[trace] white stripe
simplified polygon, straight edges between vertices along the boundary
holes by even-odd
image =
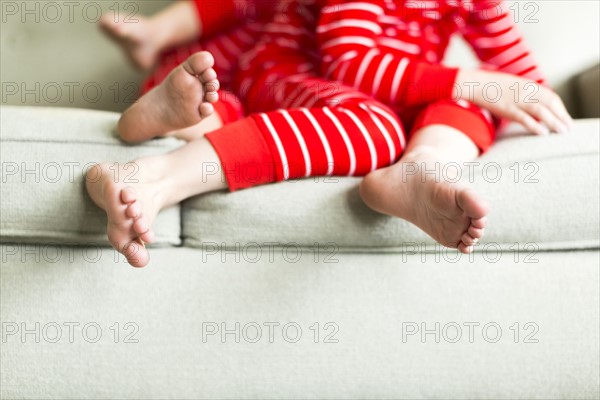
[[[347,61],[357,56],[358,52],[354,50],[345,53],[330,64],[327,71],[325,76],[328,77],[332,75],[335,70],[336,70],[340,63]]]
[[[393,25],[394,28],[403,27],[407,24],[398,16],[384,15],[382,15],[378,17],[378,22],[386,24]]]
[[[333,6],[324,7],[321,11],[324,15],[325,14],[337,13],[342,11],[353,10],[367,11],[379,15],[384,14],[384,10],[380,7],[376,5],[363,2],[349,2],[351,3],[340,4]]]
[[[286,105],[285,103],[282,108],[295,108],[303,106],[309,97],[316,93],[311,89],[313,88],[305,88],[304,92],[295,98],[291,98],[291,101],[286,101]]]
[[[312,169],[311,163],[310,156],[306,143],[300,132],[298,127],[291,117],[287,110],[279,110],[278,112],[283,115],[284,119],[287,121],[295,135],[299,143],[303,156],[306,168],[305,177],[309,177],[311,173]]]
[[[311,70],[315,68],[315,67],[314,63],[310,62],[305,62],[296,66],[296,70],[300,72],[306,72]]]
[[[322,81],[317,83],[317,91],[314,96],[310,96],[305,103],[300,105],[300,106],[308,108],[314,107],[318,103],[323,102],[328,105],[335,107],[340,104],[340,98],[343,98],[344,94],[338,94],[342,88],[340,88],[339,83],[334,81],[324,83]],[[318,86],[323,84],[327,85],[322,88]],[[319,107],[323,107],[321,104]]]
[[[432,20],[437,20],[441,19],[441,14],[439,11],[435,10],[424,10],[422,14],[424,18],[426,18]]]
[[[222,43],[226,49],[232,56],[239,54],[240,54],[240,48],[228,37],[223,35],[222,39]]]
[[[392,83],[391,90],[391,97],[392,103],[396,103],[397,96],[400,86],[401,79],[409,62],[407,58],[403,58],[399,64],[394,76]]]
[[[339,110],[349,116],[357,126],[361,132],[365,139],[367,143],[371,157],[371,171],[376,170],[377,166],[377,155],[373,141],[364,125],[356,115],[352,112],[344,108],[340,108]]]
[[[487,60],[486,64],[498,65],[502,65],[507,63],[517,58],[527,51],[521,44],[517,44],[510,47],[505,50],[492,58]]]
[[[322,49],[327,49],[327,48],[345,44],[362,45],[371,48],[375,46],[375,41],[371,39],[359,36],[345,36],[333,39],[326,42],[322,45]]]
[[[374,22],[358,19],[345,19],[337,21],[324,25],[318,26],[317,33],[322,33],[327,32],[331,30],[342,28],[348,28],[346,27],[365,29],[370,31],[376,34],[381,34],[382,32],[381,26]]]
[[[319,123],[307,108],[301,108],[300,111],[302,111],[309,120],[313,126],[317,133],[323,145],[326,155],[328,166],[326,174],[328,176],[332,175],[334,166],[334,161],[333,156],[330,145]]]
[[[274,42],[278,45],[285,48],[295,49],[299,49],[300,48],[299,43],[293,40],[282,38],[277,38]]]
[[[466,109],[470,109],[471,105],[470,103],[463,99],[459,99],[455,101],[455,105],[456,104],[461,107]]]
[[[286,23],[269,23],[265,29],[265,31],[275,33],[283,33],[288,34],[292,36],[296,36],[307,35],[308,33],[307,29],[302,27],[303,28],[298,28],[290,25]]]
[[[243,40],[247,44],[256,42],[254,41],[256,40],[246,32],[240,30],[235,33],[238,37],[239,39]]]
[[[440,36],[434,33],[428,33],[426,37],[429,42],[434,44],[438,44],[442,41],[441,40]]]
[[[369,105],[369,108],[390,122],[394,128],[396,132],[403,150],[406,146],[406,143],[403,129],[394,118],[389,115],[387,111],[384,110],[377,106]]]
[[[243,91],[247,95],[254,81],[253,82],[252,78],[248,77],[243,80],[240,85],[240,91]]]
[[[420,54],[421,50],[420,46],[411,43],[407,43],[398,39],[382,37],[378,39],[378,43],[384,46],[402,51],[412,54]]]
[[[369,96],[361,92],[355,91],[349,91],[351,92],[342,93],[338,94],[331,98],[327,99],[327,103],[338,106],[341,105],[344,101],[352,99],[353,100],[360,100],[358,101],[367,100],[372,100]]]
[[[276,144],[277,149],[279,154],[282,161],[283,167],[284,180],[289,180],[289,167],[286,154],[284,148],[280,139],[272,123],[266,114],[260,113],[259,115],[263,120],[272,136]]]
[[[509,28],[512,28],[513,20],[510,18],[506,18],[506,17],[498,20],[494,22],[488,23],[485,26],[485,32],[489,34],[493,34]]]
[[[390,153],[390,163],[393,163],[395,160],[396,149],[392,139],[387,130],[377,116],[363,103],[358,106],[366,111],[384,137],[387,143]]]
[[[479,109],[480,113],[482,113],[485,118],[486,118],[489,123],[493,124],[492,114],[487,110],[485,109]]]
[[[322,97],[320,85],[324,82],[320,79],[315,79],[313,74],[312,76],[303,80],[302,93],[296,97],[292,98],[293,102],[288,105],[290,106],[283,106],[280,108],[295,108],[302,107],[309,108],[319,101],[328,97]],[[333,85],[338,83],[333,82],[328,82],[326,83]]]
[[[491,37],[479,37],[471,41],[474,46],[481,48],[491,48],[500,47],[516,42],[519,38],[519,33],[512,29],[500,35]]]
[[[343,65],[341,67],[338,75],[336,80],[341,81],[343,82],[346,74],[350,66],[350,63],[347,63]]]
[[[354,87],[359,87],[369,66],[370,66],[371,62],[376,55],[378,55],[379,51],[378,49],[371,49],[366,54],[361,62],[354,80]]]
[[[349,138],[347,133],[338,119],[331,111],[328,107],[324,107],[323,110],[326,116],[328,116],[334,124],[338,130],[343,139],[349,153],[350,165],[348,176],[354,175],[356,168],[356,156],[351,142]]]
[[[388,53],[384,57],[377,70],[373,83],[372,90],[371,94],[376,94],[379,90],[382,80],[387,68],[393,59],[394,57]]]
[[[285,78],[284,82],[287,81],[291,83],[303,82],[304,81],[308,78],[312,77],[315,75],[311,73],[302,72],[298,72]]]

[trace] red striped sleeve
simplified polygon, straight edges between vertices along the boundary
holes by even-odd
[[[461,11],[465,22],[462,31],[463,36],[473,49],[482,62],[493,67],[499,71],[527,78],[544,84],[544,78],[529,48],[525,43],[523,37],[514,21],[511,13],[506,2],[498,0],[463,1]]]

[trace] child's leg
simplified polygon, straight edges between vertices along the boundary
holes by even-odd
[[[149,255],[142,243],[154,241],[154,234],[151,228],[152,223],[160,210],[178,203],[187,198],[201,193],[228,188],[221,173],[220,162],[213,148],[206,139],[200,138],[168,154],[143,158],[131,162],[136,165],[137,171],[134,178],[126,180],[132,166],[125,164],[120,166],[119,171],[115,172],[113,164],[100,164],[90,170],[86,178],[87,190],[94,202],[106,212],[108,217],[107,233],[110,242],[116,250],[124,254],[131,265],[141,267],[148,263]]]
[[[129,142],[138,142],[164,135],[172,131],[189,127],[197,124],[213,113],[214,109],[212,104],[218,100],[218,83],[216,73],[213,68],[214,60],[210,53],[200,52],[191,56],[182,64],[173,70],[163,82],[141,98],[123,113],[118,123],[118,131],[122,139]]]
[[[134,161],[137,166],[136,183],[122,180],[127,176],[126,169],[116,176],[112,173],[111,164],[100,165],[89,172],[87,182],[88,192],[97,205],[107,212],[109,222],[107,228],[110,241],[117,250],[125,254],[133,266],[145,266],[148,261],[148,253],[139,243],[153,241],[151,225],[159,210],[189,197],[210,191],[228,188],[234,190],[266,183],[312,176],[337,175],[363,175],[377,168],[389,165],[396,160],[405,144],[400,121],[386,108],[361,94],[343,88],[338,92],[305,101],[301,105],[316,104],[316,109],[301,108],[257,114],[229,124],[166,155],[145,158]]]
[[[243,106],[232,93],[219,92],[225,94],[219,104],[214,104],[218,115],[213,114],[205,120],[206,112],[199,115],[198,111],[210,111],[210,105],[202,101],[199,81],[186,76],[192,68],[185,66],[197,63],[201,58],[198,53],[204,54],[204,58],[208,57],[207,50],[214,60],[213,70],[206,75],[217,73],[219,84],[228,89],[236,65],[242,54],[255,44],[252,37],[257,33],[255,25],[247,25],[224,34],[219,35],[207,41],[198,41],[179,48],[163,55],[158,66],[150,77],[144,84],[141,99],[123,114],[119,126],[119,133],[124,140],[134,142],[144,141],[154,137],[171,134],[185,140],[192,140],[233,120],[237,120],[243,113]],[[156,108],[167,113],[167,118],[157,119]],[[206,100],[214,101],[217,96],[212,96]],[[231,109],[235,109],[236,115],[232,115]]]
[[[231,79],[236,70],[241,56],[256,45],[257,37],[261,36],[262,29],[260,24],[249,23],[206,39],[201,38],[165,51],[161,53],[158,63],[142,86],[141,95],[146,93],[165,79],[171,71],[192,55],[201,51],[207,51],[212,54],[215,59],[215,69],[222,87],[231,91]]]
[[[462,163],[476,159],[480,150],[484,150],[492,143],[494,131],[492,126],[481,112],[470,105],[465,108],[449,102],[431,104],[421,115],[415,126],[406,150],[398,163],[370,174],[364,180],[361,185],[361,196],[367,205],[377,211],[405,219],[415,224],[444,246],[457,248],[464,253],[472,252],[475,243],[483,236],[488,208],[485,202],[476,192],[457,183],[452,183],[453,177],[447,177],[448,181],[444,180],[444,176],[440,173],[448,163],[456,163],[463,167]]]
[[[205,136],[206,133],[214,131],[223,127],[227,124],[237,121],[244,117],[244,111],[240,100],[231,92],[221,90],[218,92],[219,100],[213,104],[215,112],[197,124],[183,129],[167,132],[165,136],[172,136],[188,142]]]
[[[197,17],[194,2],[190,1],[179,1],[151,17],[147,18],[135,15],[129,19],[120,14],[116,20],[114,13],[105,14],[100,21],[100,27],[114,40],[121,46],[132,63],[138,68],[144,70],[151,68],[157,61],[159,53],[167,48],[185,43],[196,38],[200,34],[201,24]]]

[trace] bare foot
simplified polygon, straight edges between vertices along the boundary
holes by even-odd
[[[100,28],[114,41],[122,48],[127,57],[135,68],[144,71],[153,67],[157,62],[160,50],[157,42],[155,29],[147,18],[136,16],[136,21],[128,22],[120,19],[115,23],[113,14],[109,13],[101,17],[99,23]]]
[[[161,84],[150,91],[124,112],[119,121],[118,130],[122,139],[129,142],[140,142],[197,124],[213,113],[214,109],[212,104],[218,100],[218,83],[216,73],[213,68],[214,60],[211,54],[207,52],[198,52],[189,57],[186,61],[174,69]]]
[[[135,267],[145,267],[149,261],[149,255],[144,243],[152,243],[154,239],[154,233],[150,227],[161,207],[159,185],[156,184],[160,175],[154,166],[147,166],[148,162],[142,159],[131,163],[118,165],[114,164],[98,164],[89,170],[86,177],[86,187],[91,198],[99,207],[106,211],[108,219],[107,230],[108,239],[114,248],[125,256],[128,262]],[[128,179],[131,174],[133,163],[137,164],[136,174]]]
[[[361,197],[369,207],[377,211],[404,219],[414,224],[439,243],[447,247],[456,248],[464,254],[472,253],[474,246],[484,234],[488,209],[486,202],[473,190],[459,184],[436,180],[434,176],[421,174],[425,170],[421,161],[405,159],[389,167],[372,172],[362,181],[360,189]],[[419,169],[415,175],[406,173],[415,169],[405,167],[410,162]],[[433,165],[429,164],[427,170],[433,170]]]

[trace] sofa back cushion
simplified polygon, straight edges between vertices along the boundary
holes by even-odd
[[[516,127],[472,165],[462,165],[461,178],[475,187],[490,203],[491,211],[485,237],[480,246],[489,248],[522,249],[526,251],[598,247],[600,243],[599,192],[599,147],[598,142],[599,120],[578,120],[572,133],[545,137],[526,135]],[[441,250],[430,238],[414,226],[402,220],[378,214],[365,206],[358,194],[359,178],[341,178],[334,177],[303,180],[259,187],[232,193],[221,192],[192,198],[183,204],[183,232],[185,245],[205,248],[210,251],[215,247],[250,249],[255,244],[303,247],[316,247],[376,251],[392,251]],[[439,165],[437,179],[453,180],[456,164]]]

